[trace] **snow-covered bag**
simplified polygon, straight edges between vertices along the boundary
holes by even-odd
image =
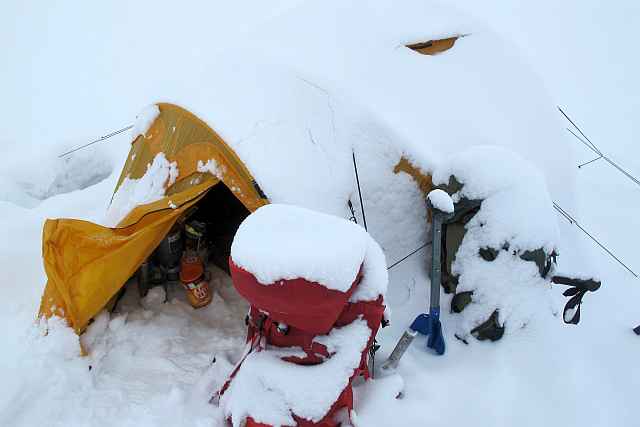
[[[346,220],[297,207],[284,205],[267,205],[248,217],[239,228],[232,246],[230,269],[235,289],[252,304],[247,319],[248,330],[246,351],[227,381],[218,392],[220,405],[228,419],[236,426],[333,426],[339,425],[338,416],[353,409],[352,380],[358,376],[370,377],[366,361],[384,314],[384,297],[388,280],[385,258],[378,244],[359,226]]]

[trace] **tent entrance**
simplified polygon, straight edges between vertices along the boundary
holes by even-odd
[[[209,276],[215,269],[216,275],[223,274],[229,275],[228,259],[231,251],[231,245],[237,229],[250,212],[224,183],[220,182],[208,190],[202,198],[179,217],[170,231],[166,234],[152,253],[142,264],[127,284],[137,286],[141,298],[145,296],[152,287],[159,286],[165,287],[165,295],[176,292],[176,287],[180,282],[179,275],[182,268],[181,261],[186,250],[187,228],[196,229],[203,233],[203,238],[198,240],[198,245],[205,270]],[[111,311],[116,310],[119,301],[129,286],[125,286],[119,293],[111,305]]]
[[[229,273],[228,259],[230,254],[232,241],[239,226],[250,213],[249,211],[223,183],[219,183],[209,190],[205,196],[195,205],[195,211],[190,215],[189,220],[193,219],[206,224],[206,243],[209,255],[209,262],[214,264],[221,269]]]

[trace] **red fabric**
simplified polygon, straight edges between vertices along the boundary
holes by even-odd
[[[262,332],[262,336],[266,338],[266,342],[270,345],[281,347],[300,347],[308,355],[304,358],[296,357],[289,357],[282,359],[290,362],[308,365],[320,363],[326,358],[330,356],[325,346],[313,341],[316,335],[304,331],[290,325],[285,333],[278,329],[278,322],[274,322],[272,318],[266,318],[263,323]],[[254,339],[255,334],[259,332],[254,324],[256,316],[260,316],[260,312],[252,307],[250,314],[250,326],[253,331],[254,336],[249,336],[248,340]]]
[[[344,292],[329,289],[321,284],[302,279],[280,280],[276,283],[267,286],[260,284],[252,274],[238,266],[230,259],[229,263],[232,280],[235,288],[251,305],[261,310],[268,312],[270,317],[277,322],[281,322],[315,334],[327,334],[334,324],[362,276],[360,271],[349,290]]]

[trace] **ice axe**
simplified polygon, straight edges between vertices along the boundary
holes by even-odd
[[[446,348],[440,320],[440,307],[442,228],[443,223],[454,216],[453,202],[448,194],[442,190],[433,190],[427,197],[427,206],[431,213],[432,253],[432,258],[430,276],[431,281],[430,290],[430,303],[429,312],[418,315],[400,339],[389,357],[382,367],[384,369],[396,369],[400,359],[418,333],[427,336],[427,347],[435,351],[436,355],[443,355]]]

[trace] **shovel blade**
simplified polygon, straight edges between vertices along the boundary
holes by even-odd
[[[413,322],[410,327],[413,330],[423,335],[428,336],[431,330],[429,314],[424,313],[417,316]]]
[[[431,333],[427,340],[427,347],[433,349],[437,355],[444,355],[446,348],[445,341],[443,336],[441,322],[437,319],[432,319],[431,329]]]
[[[444,337],[442,331],[442,326],[439,317],[439,313],[434,310],[431,310],[429,315],[424,313],[416,317],[410,328],[419,333],[428,337],[427,342],[427,347],[433,350],[438,355],[444,355],[446,348]]]

